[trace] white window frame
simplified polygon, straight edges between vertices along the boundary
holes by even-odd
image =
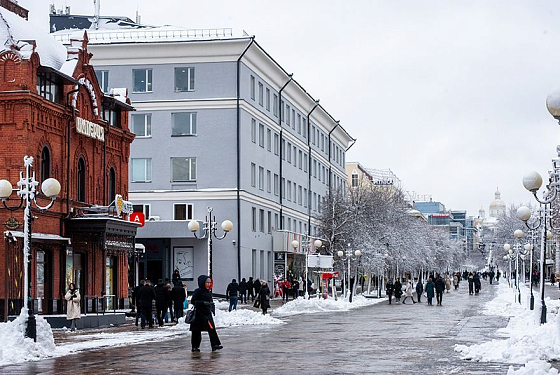
[[[197,112],[173,112],[171,115],[172,119],[171,123],[172,127],[172,137],[191,136],[197,136],[197,125],[198,119]],[[188,115],[188,123],[187,127],[190,133],[174,133],[176,118],[175,120],[176,115]]]
[[[170,181],[173,182],[192,182],[196,181],[197,177],[197,158],[195,157],[170,157],[170,178],[171,176]],[[188,164],[188,178],[186,179],[174,179],[173,172],[173,160],[176,159],[181,159],[185,160]],[[194,168],[193,165],[193,160],[194,162]]]
[[[174,88],[175,92],[191,92],[196,90],[194,88],[195,84],[195,68],[193,67],[175,67],[174,72]],[[177,84],[177,73],[178,69],[185,69],[187,70],[186,75],[187,73],[187,90],[182,90],[178,89]]]
[[[260,166],[259,165],[258,174],[259,190],[265,191],[264,190],[264,168]]]
[[[100,74],[96,74],[98,81],[100,87],[104,94],[109,92],[109,70],[98,70],[95,72]]]
[[[151,122],[151,113],[139,113],[135,114],[131,115],[132,122],[132,126],[133,130],[136,130],[136,119],[143,117],[144,127],[144,134],[146,135],[140,135],[134,132],[136,136],[136,138],[151,138],[152,136],[151,129],[152,131]]]
[[[193,204],[185,203],[174,203],[173,206],[173,212],[172,216],[174,221],[186,221],[193,220],[194,216],[194,206]],[[176,216],[176,206],[185,206],[185,219],[177,219]],[[190,208],[191,215],[189,215],[189,206]]]
[[[151,182],[152,180],[152,168],[151,161],[153,160],[150,158],[131,158],[131,182]],[[143,160],[144,162],[144,179],[142,180],[135,180],[134,177],[134,165],[135,161],[140,161]]]
[[[255,77],[251,75],[250,78],[250,85],[251,93],[250,93],[252,101],[253,100],[255,100],[255,93],[256,89],[255,84]]]
[[[257,135],[257,130],[256,119],[252,118],[251,121],[251,141],[254,143],[256,143]]]
[[[262,106],[264,105],[264,87],[262,83],[263,82],[258,82],[258,97],[259,105]]]
[[[256,187],[256,165],[255,163],[251,163],[251,185],[252,187]]]
[[[133,69],[133,80],[132,89],[134,90],[136,85],[134,81],[135,77],[135,71],[144,71],[145,73],[145,80],[144,91],[133,91],[133,93],[149,93],[153,92],[153,69],[147,68],[145,69]],[[151,74],[148,73],[151,72]]]

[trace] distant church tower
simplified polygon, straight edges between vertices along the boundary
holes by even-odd
[[[506,204],[501,200],[500,195],[498,188],[497,187],[495,194],[495,198],[491,203],[489,209],[489,216],[493,218],[497,218],[502,215],[505,214],[506,210]]]

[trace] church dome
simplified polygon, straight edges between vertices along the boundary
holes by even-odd
[[[493,217],[497,217],[501,214],[504,214],[506,210],[506,205],[504,201],[500,199],[500,193],[498,189],[498,187],[495,193],[495,198],[491,203],[489,209],[490,207],[490,216]]]

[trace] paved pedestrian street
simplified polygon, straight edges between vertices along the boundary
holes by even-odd
[[[123,374],[127,373],[170,374],[352,374],[505,374],[510,365],[503,363],[482,363],[464,360],[454,350],[454,345],[487,341],[495,337],[495,331],[507,324],[507,318],[482,315],[480,311],[485,303],[495,295],[498,287],[483,281],[481,295],[468,296],[467,282],[461,283],[459,290],[444,294],[443,306],[428,306],[424,297],[422,303],[389,305],[385,302],[346,312],[295,315],[284,319],[287,324],[268,326],[246,326],[220,329],[219,333],[224,349],[211,353],[207,336],[204,332],[201,353],[190,353],[190,336],[185,335],[164,341],[84,352],[68,356],[0,368],[0,372],[8,374],[42,373],[47,374]]]

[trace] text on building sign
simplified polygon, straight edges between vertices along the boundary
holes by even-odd
[[[104,142],[105,139],[104,134],[104,128],[101,126],[85,119],[78,117],[76,119],[76,132],[91,138],[99,140]]]

